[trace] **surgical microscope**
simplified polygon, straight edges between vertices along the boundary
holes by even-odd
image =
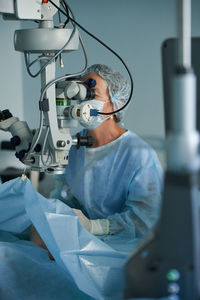
[[[31,130],[26,122],[20,120],[16,117],[7,109],[0,111],[0,130],[7,131],[12,134],[11,142],[16,150],[16,157],[22,162],[33,170],[47,172],[51,174],[61,174],[65,171],[65,167],[68,163],[69,151],[72,145],[81,146],[88,146],[92,145],[92,137],[76,135],[72,136],[70,132],[70,128],[77,127],[81,120],[88,122],[97,116],[98,112],[89,104],[84,102],[84,100],[90,100],[95,98],[94,88],[96,84],[95,80],[89,78],[86,83],[80,79],[87,67],[87,57],[82,39],[74,23],[72,28],[64,28],[66,24],[60,24],[60,26],[54,26],[54,17],[61,3],[66,5],[64,1],[54,0],[55,6],[47,0],[0,0],[0,12],[5,20],[31,20],[38,23],[38,28],[16,30],[14,34],[14,44],[15,50],[24,53],[26,65],[29,74],[33,77],[41,74],[41,95],[39,100],[40,122],[39,128],[35,130]],[[63,52],[74,51],[78,49],[80,43],[82,47],[85,57],[86,64],[84,70],[78,73],[55,78],[56,66],[56,62]],[[40,63],[40,69],[37,74],[32,74],[30,68],[36,63]],[[39,55],[36,59],[31,61],[31,55]]]

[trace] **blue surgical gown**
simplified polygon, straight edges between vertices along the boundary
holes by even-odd
[[[108,144],[95,148],[88,148],[82,147],[78,150],[74,145],[71,149],[69,155],[69,163],[66,167],[66,173],[56,178],[56,184],[57,188],[51,193],[51,197],[57,198],[74,208],[81,209],[84,214],[90,219],[109,219],[109,234],[116,234],[121,233],[131,235],[132,238],[140,238],[153,226],[158,217],[161,197],[163,172],[158,158],[154,150],[148,144],[135,134],[128,130],[118,138]],[[85,130],[80,134],[85,135]]]

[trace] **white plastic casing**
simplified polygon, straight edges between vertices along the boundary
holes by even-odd
[[[72,116],[73,118],[78,120],[82,120],[86,122],[92,121],[90,120],[94,117],[90,116],[90,109],[94,108],[88,103],[86,104],[75,105],[72,110]]]
[[[52,19],[53,15],[57,12],[57,10],[50,2],[46,3],[42,3],[42,0],[16,0],[15,2],[16,16],[17,18],[22,19],[27,19],[44,20],[48,20]],[[54,0],[54,2],[58,7],[59,5],[59,0]]]

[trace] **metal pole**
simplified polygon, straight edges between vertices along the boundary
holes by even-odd
[[[168,148],[167,152],[168,170],[174,172],[191,171],[195,171],[199,169],[198,145],[199,145],[199,135],[196,129],[196,78],[191,67],[191,0],[177,0],[177,9],[178,7],[177,16],[178,22],[177,26],[178,32],[177,59],[176,68],[172,77],[171,84],[171,113],[172,119],[171,128],[167,140]]]
[[[177,24],[178,31],[178,65],[183,66],[187,68],[191,68],[191,0],[177,0],[177,5],[178,19],[177,17],[178,25]]]
[[[167,139],[168,144],[167,155],[167,171],[165,175],[165,180],[160,221],[157,225],[138,246],[134,251],[126,266],[126,278],[127,282],[124,296],[127,298],[141,297],[146,298],[156,298],[169,296],[169,299],[200,300],[200,222],[198,202],[199,198],[198,184],[199,158],[198,148],[199,144],[199,134],[196,129],[195,119],[196,115],[196,79],[191,67],[191,0],[177,0],[178,6],[178,38],[177,59],[174,72],[172,77],[171,96],[171,111],[172,121]]]

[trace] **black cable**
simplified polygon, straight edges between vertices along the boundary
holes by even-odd
[[[108,46],[102,41],[87,30],[81,25],[79,23],[69,16],[69,19],[73,22],[85,32],[90,36],[93,38],[110,51],[120,60],[126,69],[129,75],[131,83],[131,89],[128,101],[119,109],[112,112],[107,113],[99,112],[99,114],[106,115],[114,114],[124,109],[129,103],[131,99],[133,92],[133,79],[131,74],[126,64],[120,56],[112,49]],[[51,0],[48,1],[54,6],[62,13],[66,16],[68,17],[67,13],[66,13],[61,9]],[[66,7],[67,5],[65,1]]]
[[[67,24],[68,24],[70,20],[69,15],[69,10],[67,5],[65,1],[63,0],[61,2],[61,3],[67,14],[67,18],[64,24],[63,28],[65,28]]]
[[[68,5],[67,4],[65,0],[62,0],[63,5],[64,3],[64,8],[69,17],[69,22],[70,20],[73,27],[74,25],[75,27],[75,24],[72,20],[76,21],[75,17],[72,11]],[[70,13],[71,15],[71,21],[70,19]]]

